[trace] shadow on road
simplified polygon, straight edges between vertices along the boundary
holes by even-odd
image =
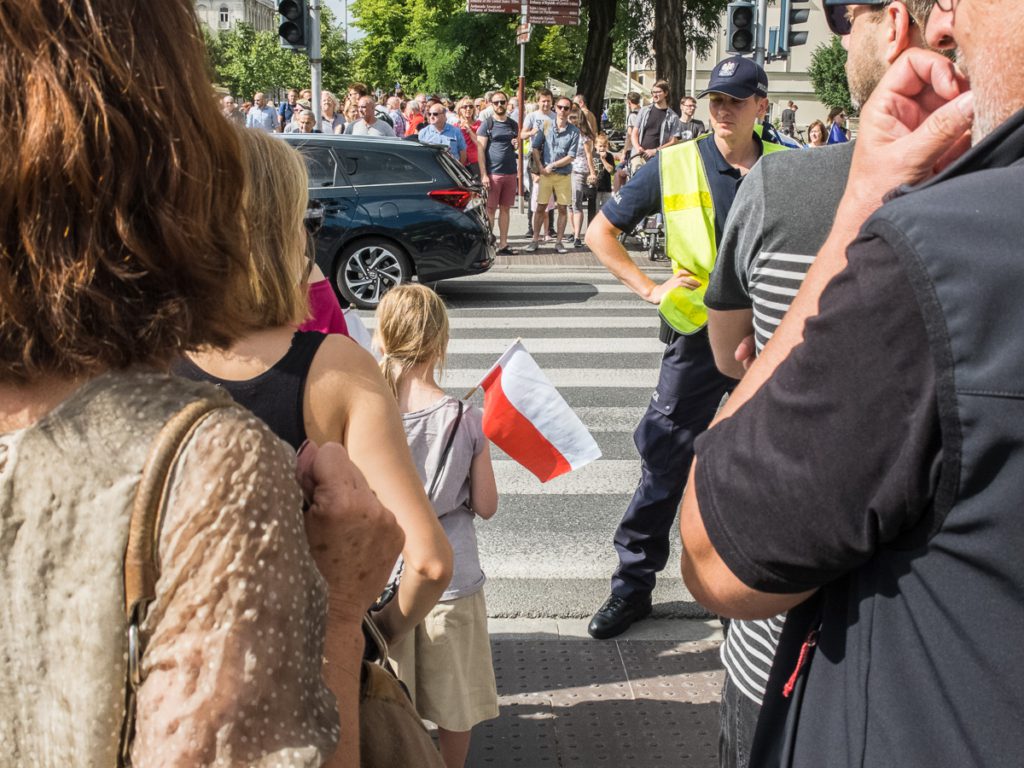
[[[561,281],[528,281],[476,280],[469,281],[441,281],[432,285],[435,291],[444,298],[450,309],[484,308],[499,305],[539,307],[570,303],[584,303],[598,294],[598,290],[592,283]]]

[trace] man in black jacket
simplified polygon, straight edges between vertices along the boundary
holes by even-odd
[[[1024,670],[1019,663],[1019,639],[1024,629],[1024,531],[1019,512],[1024,486],[1024,316],[1016,287],[1024,281],[1020,192],[1024,187],[1024,50],[1012,43],[1014,0],[940,0],[928,21],[926,40],[935,47],[957,46],[973,92],[948,60],[932,52],[910,51],[893,65],[864,109],[847,188],[832,230],[790,310],[711,430],[699,440],[681,515],[684,579],[699,601],[723,615],[756,620],[792,608],[765,698],[751,765],[832,766],[891,765],[1015,765],[1024,749]],[[869,8],[851,5],[842,10],[855,28]]]

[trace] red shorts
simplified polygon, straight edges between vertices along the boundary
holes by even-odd
[[[487,210],[493,212],[500,207],[508,208],[514,205],[517,191],[517,178],[515,174],[493,174],[489,175],[490,185],[487,198]]]

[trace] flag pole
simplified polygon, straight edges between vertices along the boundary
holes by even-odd
[[[517,344],[521,343],[521,337],[517,337],[499,357],[497,361],[488,369],[478,383],[463,396],[461,400],[465,401],[472,397],[481,387],[482,383],[488,378],[495,368],[499,366],[502,360],[511,348]]]

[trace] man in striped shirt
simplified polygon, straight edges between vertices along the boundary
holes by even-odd
[[[754,354],[761,351],[781,321],[830,230],[847,182],[854,146],[853,141],[810,152],[787,152],[764,158],[748,174],[738,192],[724,229],[718,259],[706,293],[709,335],[717,366],[724,374],[740,379]],[[724,768],[745,768],[753,735],[785,615],[765,620],[731,622],[721,652],[727,675],[722,695],[720,750],[720,765]],[[923,31],[935,0],[879,0],[873,3],[844,4],[842,0],[831,0],[829,4],[850,15],[866,8],[866,18],[854,28],[837,28],[848,50],[847,73],[852,100],[859,105],[866,101],[891,63],[909,46],[924,46]]]

